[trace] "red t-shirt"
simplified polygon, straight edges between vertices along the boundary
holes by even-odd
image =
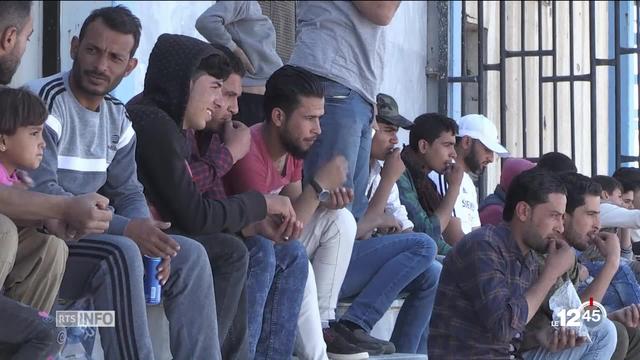
[[[262,131],[263,123],[258,123],[250,128],[251,134],[251,145],[248,154],[234,165],[228,174],[224,178],[224,182],[227,195],[233,195],[253,190],[258,191],[264,194],[278,194],[284,186],[302,180],[303,159],[297,159],[290,155],[287,155],[285,166],[283,170],[284,174],[280,173],[276,168],[272,159],[267,149],[263,138]]]

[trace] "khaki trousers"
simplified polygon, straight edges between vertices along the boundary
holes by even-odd
[[[68,248],[64,241],[54,236],[41,233],[31,227],[19,231],[14,223],[4,215],[0,215],[0,284],[5,296],[42,311],[49,312],[55,302],[64,273],[68,252]]]

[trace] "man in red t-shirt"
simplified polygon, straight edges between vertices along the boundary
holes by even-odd
[[[227,194],[235,194],[251,190],[288,196],[293,204],[298,220],[303,222],[304,228],[299,240],[303,243],[312,262],[320,312],[320,321],[325,329],[326,352],[330,355],[339,355],[343,358],[356,359],[368,357],[367,349],[351,344],[329,327],[329,321],[334,320],[339,292],[349,264],[357,227],[354,218],[346,207],[353,199],[353,190],[343,187],[346,178],[347,164],[344,157],[336,156],[316,172],[314,178],[302,180],[303,158],[320,134],[320,118],[324,112],[324,91],[316,76],[303,69],[291,66],[284,66],[273,74],[267,82],[264,102],[267,118],[265,122],[251,127],[252,142],[248,154],[236,163],[224,179]],[[321,342],[311,336],[297,336],[296,351],[301,358],[323,358],[324,346]],[[262,226],[263,235],[273,240],[289,240],[277,238],[277,219],[268,218]],[[312,312],[303,302],[300,317],[309,316]],[[309,278],[305,292],[313,291],[313,277]],[[309,334],[310,329],[298,329],[303,333]]]

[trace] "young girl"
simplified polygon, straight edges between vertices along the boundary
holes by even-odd
[[[16,111],[10,111],[14,116],[0,116],[0,184],[10,186],[16,184],[23,186],[28,186],[28,180],[19,176],[17,170],[33,170],[38,167],[42,159],[45,143],[42,137],[43,125],[47,115],[46,109],[40,99],[26,90],[6,88],[1,88],[0,93],[0,110],[6,113],[8,109],[4,106],[13,106]]]
[[[53,359],[64,343],[66,334],[64,330],[56,328],[54,319],[48,314],[56,298],[61,279],[64,272],[64,265],[41,270],[30,266],[30,262],[43,262],[38,256],[25,255],[38,241],[57,242],[62,240],[41,234],[32,228],[20,229],[20,240],[17,244],[18,251],[11,256],[11,240],[7,237],[0,237],[0,249],[3,253],[0,257],[0,358],[9,357],[13,359]],[[29,183],[27,178],[20,176],[20,170],[34,170],[40,165],[45,145],[42,136],[43,125],[48,113],[41,100],[35,95],[23,89],[0,88],[0,186],[17,186],[28,187]],[[52,276],[25,293],[24,289],[18,290],[19,284],[27,281],[25,273],[32,267],[34,271],[49,272]],[[59,257],[62,264],[66,261],[67,251],[64,245],[64,251],[55,252],[49,257]]]

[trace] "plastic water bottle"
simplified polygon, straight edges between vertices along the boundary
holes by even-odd
[[[58,359],[63,360],[91,360],[91,356],[87,353],[85,348],[82,342],[85,336],[85,328],[79,327],[67,327],[67,336],[65,345]]]

